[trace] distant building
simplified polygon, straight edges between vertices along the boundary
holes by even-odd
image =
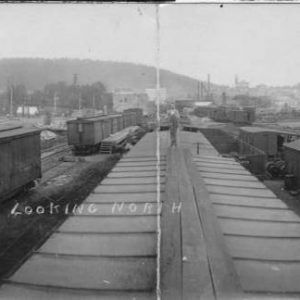
[[[194,102],[194,111],[197,116],[201,118],[206,117],[211,117],[213,111],[216,107],[213,102],[207,101],[200,101],[198,102]]]
[[[22,116],[34,116],[39,114],[39,110],[37,106],[21,106],[17,107],[17,115]]]
[[[194,107],[209,107],[214,106],[214,103],[210,101],[200,101],[198,102],[194,102]]]
[[[195,102],[195,100],[185,99],[177,99],[179,100],[175,100],[175,105],[176,109],[180,112],[182,112],[184,108],[194,108]]]
[[[236,93],[243,94],[245,93],[246,95],[249,91],[249,82],[242,80],[241,82],[238,78],[238,76],[235,76],[235,89]]]
[[[153,88],[145,89],[146,94],[148,95],[149,101],[152,101],[156,102],[157,100],[157,89]],[[160,103],[165,103],[167,98],[167,92],[166,88],[160,88],[158,94],[159,92],[159,97]]]
[[[118,90],[114,92],[113,93],[113,107],[114,111],[118,112],[122,112],[127,109],[137,108],[141,108],[144,112],[146,112],[148,108],[148,95],[145,93],[139,93],[134,91],[128,90]]]
[[[4,114],[8,112],[9,112],[9,100],[7,96],[4,92],[0,91],[0,114]]]

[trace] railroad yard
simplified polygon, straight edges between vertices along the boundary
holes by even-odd
[[[300,126],[299,19],[298,6],[291,3],[263,5],[214,2],[210,0],[202,3],[108,3],[52,3],[51,7],[32,2],[30,6],[4,5],[1,10],[0,97],[0,300],[280,300],[300,299]]]
[[[0,299],[206,299],[298,299],[300,295],[298,280],[300,276],[299,252],[300,246],[300,227],[299,206],[295,201],[295,197],[289,196],[273,181],[261,181],[235,159],[219,152],[214,146],[215,140],[199,131],[195,132],[180,130],[178,134],[178,147],[170,147],[169,131],[155,131],[140,135],[141,139],[126,152],[75,155],[71,147],[63,142],[41,151],[41,165],[42,175],[34,187],[1,204],[0,225],[0,251],[1,275]],[[114,138],[124,145],[122,134],[118,133]],[[194,121],[193,129],[202,127]],[[92,122],[103,122],[100,117]]]

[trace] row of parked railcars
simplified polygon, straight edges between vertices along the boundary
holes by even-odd
[[[216,121],[225,122],[230,122],[240,124],[252,124],[255,120],[255,110],[252,108],[237,109],[231,108],[228,109],[220,107],[218,110],[212,112],[212,114],[211,118]]]
[[[241,109],[237,108],[223,106],[219,106],[217,107],[213,106],[213,107],[196,108],[195,110],[195,114],[200,117],[208,117],[215,121],[220,122],[230,122],[238,124],[252,124],[255,120],[255,109],[250,107]]]
[[[21,190],[33,186],[35,180],[39,179],[42,175],[41,170],[41,160],[40,137],[40,130],[30,128],[26,128],[16,125],[4,125],[0,125],[0,202],[1,202],[11,197]]]
[[[101,115],[90,117],[84,117],[71,120],[67,122],[67,130],[68,144],[73,146],[75,153],[80,154],[85,154],[94,152],[98,150],[102,141],[110,135],[122,130],[130,126],[137,126],[137,114],[134,112],[126,112],[122,114]]]

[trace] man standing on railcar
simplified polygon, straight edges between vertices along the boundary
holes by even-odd
[[[177,145],[177,132],[179,125],[179,113],[175,108],[174,104],[172,104],[171,108],[168,113],[168,117],[170,129],[171,147],[174,146],[176,147]]]

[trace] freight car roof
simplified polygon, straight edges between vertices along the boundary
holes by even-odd
[[[32,128],[27,128],[19,127],[21,128],[9,129],[4,131],[0,131],[0,143],[6,142],[9,140],[11,140],[25,136],[37,134],[39,134],[41,130],[40,129]]]
[[[296,140],[294,141],[289,143],[285,143],[284,146],[285,147],[289,149],[293,149],[294,150],[300,151],[300,140]]]
[[[7,130],[11,130],[19,128],[22,128],[22,125],[14,123],[10,123],[9,122],[5,123],[1,123],[0,126],[0,132],[7,131]]]
[[[123,115],[119,114],[115,114],[117,115],[105,115],[86,117],[79,117],[79,118],[67,121],[67,123],[92,123],[96,121],[102,120],[106,120],[110,119],[114,117],[120,117]]]
[[[259,127],[255,127],[247,126],[245,127],[241,127],[240,130],[247,132],[255,133],[262,132],[267,132],[268,130],[268,128]]]
[[[300,136],[300,134],[295,132],[291,130],[287,130],[279,128],[272,128],[264,127],[248,126],[244,126],[246,127],[241,127],[240,130],[245,132],[254,133],[255,133],[274,132],[280,134],[284,134],[295,135]]]

